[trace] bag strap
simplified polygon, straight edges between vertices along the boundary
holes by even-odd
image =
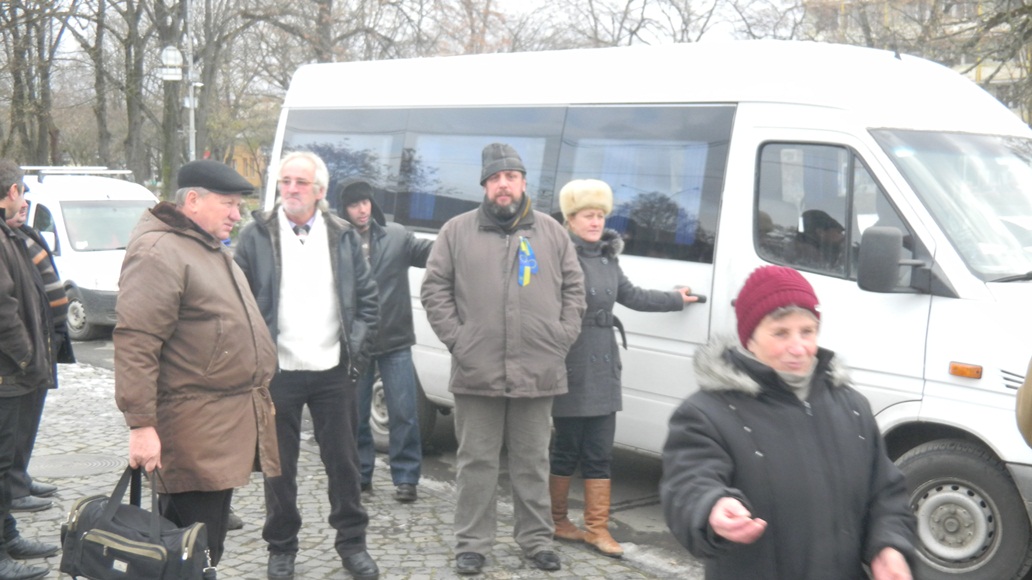
[[[135,472],[142,471],[131,467],[127,467],[115,487],[101,517],[101,521],[112,521],[115,513],[122,502],[126,489],[130,486],[130,482],[135,479],[134,486],[142,485],[140,481],[140,474]],[[151,479],[151,495],[152,502],[150,527],[150,540],[154,543],[160,542],[160,518],[158,500],[155,483]],[[139,486],[131,493],[130,501],[134,492],[138,499],[141,493]]]
[[[140,468],[132,469],[129,488],[130,495],[129,504],[134,506],[141,507],[141,497],[142,493],[141,472]]]

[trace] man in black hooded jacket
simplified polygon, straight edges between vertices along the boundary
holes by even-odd
[[[342,184],[340,200],[343,215],[355,228],[361,237],[363,251],[377,285],[380,311],[380,324],[376,342],[371,352],[371,361],[359,381],[359,418],[357,438],[363,491],[371,489],[375,452],[370,424],[372,389],[377,368],[383,384],[383,391],[389,418],[389,459],[396,500],[406,503],[416,501],[422,456],[418,410],[418,388],[412,361],[411,347],[415,342],[408,271],[410,267],[424,268],[432,246],[432,241],[417,238],[400,224],[387,222],[373,198],[373,187],[361,179]]]

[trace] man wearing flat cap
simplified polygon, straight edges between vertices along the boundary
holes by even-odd
[[[505,446],[514,500],[514,538],[533,567],[548,571],[560,570],[561,562],[553,547],[553,525],[548,484],[550,423],[553,398],[567,392],[566,355],[580,333],[585,303],[584,278],[573,243],[563,227],[547,214],[532,210],[526,187],[526,168],[514,148],[507,144],[493,143],[483,149],[481,181],[485,196],[480,208],[452,218],[442,227],[428,260],[421,296],[431,327],[453,356],[449,389],[455,396],[455,426],[459,447],[457,452],[456,571],[461,574],[479,574],[495,541],[497,493],[501,449]]]
[[[200,521],[206,526],[212,566],[221,559],[233,488],[247,484],[254,466],[259,465],[266,476],[278,475],[280,469],[273,408],[268,388],[276,366],[275,347],[247,281],[222,242],[240,219],[241,196],[253,193],[253,186],[231,168],[213,160],[187,162],[179,171],[175,203],[162,202],[143,215],[131,235],[121,271],[114,332],[115,398],[129,428],[129,465],[151,471],[160,468],[156,483],[164,516],[181,527]]]

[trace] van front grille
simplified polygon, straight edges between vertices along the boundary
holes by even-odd
[[[1004,384],[1007,388],[1015,389],[1016,390],[1021,387],[1025,379],[1024,375],[1019,374],[1001,369],[1001,377]]]

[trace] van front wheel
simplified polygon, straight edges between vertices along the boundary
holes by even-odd
[[[104,327],[93,324],[88,321],[86,308],[77,290],[68,289],[66,293],[69,299],[67,315],[67,325],[69,337],[74,340],[81,341],[89,341],[100,337],[106,329]]]
[[[906,478],[910,505],[917,518],[919,559],[914,577],[931,580],[986,579],[1020,580],[1032,565],[1032,551],[1028,548],[1032,533],[1024,504],[1003,464],[985,449],[965,441],[941,439],[918,446],[901,457],[897,463]]]

